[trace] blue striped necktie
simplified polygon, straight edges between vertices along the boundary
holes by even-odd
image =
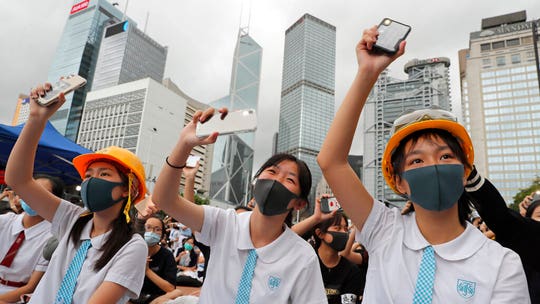
[[[432,302],[434,279],[436,268],[436,264],[435,259],[434,250],[432,246],[427,246],[424,250],[418,274],[414,296],[413,300],[413,304],[428,304]]]
[[[257,257],[258,257],[255,249],[249,249],[248,255],[242,274],[239,284],[235,304],[245,304],[249,303],[250,296],[254,271],[256,265]]]
[[[71,304],[76,285],[78,277],[87,254],[88,250],[91,246],[90,240],[84,240],[74,256],[62,281],[59,289],[57,293],[56,298],[55,304]]]

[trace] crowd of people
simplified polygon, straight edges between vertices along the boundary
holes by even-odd
[[[176,144],[165,160],[153,193],[147,195],[143,165],[136,155],[117,146],[73,158],[73,165],[80,174],[82,207],[63,199],[63,183],[56,177],[34,175],[33,166],[39,137],[47,121],[64,104],[64,96],[48,107],[38,106],[36,99],[51,90],[50,84],[36,87],[31,93],[30,116],[9,156],[5,176],[7,186],[0,198],[7,199],[0,220],[0,303],[438,303],[540,303],[540,241],[540,195],[531,194],[520,204],[521,214],[510,210],[496,188],[475,170],[473,145],[465,129],[450,112],[434,108],[416,110],[404,114],[396,120],[382,160],[383,175],[391,189],[409,200],[404,209],[389,208],[372,197],[350,166],[347,159],[359,118],[370,91],[380,73],[406,50],[403,41],[396,54],[382,54],[372,49],[379,33],[375,27],[365,30],[356,48],[358,63],[357,74],[326,136],[317,160],[330,187],[344,210],[323,212],[320,197],[310,203],[311,172],[305,162],[290,154],[274,154],[258,169],[253,182],[253,198],[249,205],[228,210],[194,204],[193,183],[198,167],[186,167],[186,161],[195,146],[215,143],[218,133],[202,138],[195,136],[196,125],[218,114],[213,108],[197,112],[180,133]],[[305,208],[314,203],[312,215],[292,226],[292,213]],[[182,174],[186,179],[183,195],[179,195]],[[228,109],[219,109],[219,115],[225,116]],[[144,200],[145,208],[133,208]]]

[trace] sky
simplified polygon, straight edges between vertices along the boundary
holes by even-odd
[[[271,154],[271,139],[278,127],[285,30],[306,13],[310,14],[336,26],[336,65],[335,95],[336,109],[341,103],[356,72],[357,66],[354,48],[364,29],[377,24],[386,17],[408,24],[413,28],[407,40],[407,52],[390,66],[392,77],[407,79],[402,67],[413,58],[424,59],[438,57],[450,57],[451,98],[457,115],[460,110],[460,92],[457,51],[468,47],[469,33],[480,30],[481,19],[526,9],[528,20],[540,18],[540,0],[455,0],[451,1],[387,0],[368,1],[360,0],[251,0],[169,0],[130,0],[128,4],[126,14],[138,23],[138,27],[142,29],[146,26],[146,33],[159,43],[169,47],[165,75],[170,78],[186,93],[193,98],[206,103],[228,95],[232,65],[232,59],[239,27],[249,25],[249,34],[263,47],[263,53],[259,99],[259,125],[256,135],[254,168],[258,168]],[[45,81],[59,40],[73,2],[52,0],[17,0],[3,3],[0,12],[2,46],[0,50],[0,66],[3,70],[0,76],[0,123],[10,124],[13,116],[18,94],[29,92],[30,88]],[[362,154],[362,134],[357,131],[350,154]],[[126,6],[126,0],[116,0],[123,11]]]

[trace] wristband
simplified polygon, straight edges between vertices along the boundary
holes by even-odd
[[[166,164],[172,168],[177,169],[182,169],[186,167],[186,164],[179,166],[171,165],[173,164],[169,163],[168,159],[168,155],[165,160],[166,160]]]

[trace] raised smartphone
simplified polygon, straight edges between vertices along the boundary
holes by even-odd
[[[399,45],[401,41],[405,40],[411,30],[410,26],[393,20],[389,18],[384,18],[378,26],[379,35],[375,44],[374,43],[374,47],[387,53],[392,54],[396,53],[399,49]]]
[[[339,203],[335,197],[330,197],[326,198],[325,197],[321,198],[321,211],[324,213],[329,213],[335,210],[342,210],[342,209]]]
[[[64,92],[64,96],[65,95],[85,85],[87,80],[78,75],[72,75],[58,81],[58,82],[52,85],[52,90],[46,93],[46,95],[38,98],[37,103],[43,106],[47,106],[57,101],[60,93]]]
[[[221,135],[225,135],[235,133],[239,133],[255,131],[257,127],[257,122],[256,111],[253,109],[243,109],[245,110],[240,110],[228,112],[227,116],[222,120],[218,112],[211,118],[205,122],[197,124],[196,133],[197,137],[206,137],[217,131]]]
[[[189,167],[195,167],[197,163],[200,159],[202,157],[194,155],[190,155],[187,160],[186,162],[186,166]]]

